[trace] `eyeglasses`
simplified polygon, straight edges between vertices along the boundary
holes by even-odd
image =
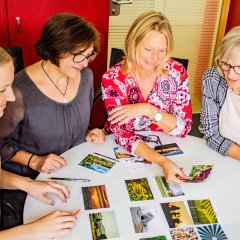
[[[223,61],[221,61],[217,60],[218,65],[223,71],[228,72],[229,72],[232,67],[234,71],[234,72],[239,75],[240,75],[240,66],[233,66]]]
[[[93,61],[96,57],[97,53],[94,51],[93,50],[90,54],[86,55],[77,53],[78,54],[73,54],[72,53],[73,57],[72,61],[75,63],[80,63],[84,61],[85,60],[89,61],[87,62],[89,63]]]
[[[146,142],[152,142],[157,144],[162,145],[161,141],[159,137],[160,136],[155,135],[151,135],[145,136],[138,134],[138,136],[140,136],[143,141]]]

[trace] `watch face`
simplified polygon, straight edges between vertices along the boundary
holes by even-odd
[[[162,118],[162,114],[158,112],[158,113],[155,114],[154,119],[156,121],[160,121]]]

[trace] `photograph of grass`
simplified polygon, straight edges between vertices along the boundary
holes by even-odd
[[[207,224],[218,223],[218,221],[214,211],[210,200],[206,199],[206,200],[187,200],[192,217],[194,224]]]
[[[128,193],[131,201],[151,200],[154,199],[153,195],[148,182],[147,178],[143,178],[139,179],[125,180]]]
[[[195,182],[193,183],[203,182],[209,175],[212,169],[213,165],[193,165],[191,171],[190,175],[189,176],[190,179],[186,181],[189,182]]]
[[[174,228],[185,227],[191,225],[193,225],[193,221],[192,221],[190,216],[188,213],[183,201],[179,201],[175,202],[161,203],[161,207],[162,207],[164,213],[169,226],[169,228]]]
[[[135,233],[139,233],[153,231],[159,230],[161,227],[161,221],[160,217],[159,212],[156,207],[148,206],[141,206],[137,207],[130,207],[130,210],[134,227]]]
[[[110,207],[107,194],[105,185],[98,185],[100,186],[82,187],[82,191],[84,203],[85,210],[94,209],[104,208],[108,208]]]
[[[105,211],[107,212],[93,213],[89,214],[90,225],[91,225],[92,240],[106,239],[117,238],[120,236],[119,233],[116,220],[115,215],[113,211]]]
[[[220,225],[216,224],[212,224],[214,225],[209,225],[198,227],[197,226],[197,230],[200,236],[203,240],[209,240],[207,239],[213,240],[211,239],[222,240],[228,240],[227,236],[225,234]]]
[[[155,179],[159,189],[163,198],[169,197],[173,197],[180,196],[184,195],[184,194],[179,184],[169,183],[167,182],[165,177],[163,176],[156,176]]]
[[[79,165],[87,168],[104,174],[108,172],[115,164],[115,162],[90,154],[89,153],[79,164]]]
[[[159,153],[165,156],[177,155],[178,154],[183,154],[183,152],[176,143],[170,143],[172,144],[167,144],[156,146],[155,145],[155,150]]]
[[[196,232],[194,228],[190,227],[185,227],[187,228],[170,229],[170,234],[172,238],[172,240],[199,240],[199,239]],[[209,240],[211,239],[212,240],[211,237]]]
[[[139,239],[141,240],[166,240],[168,239],[164,236],[157,236],[156,237],[144,238]]]

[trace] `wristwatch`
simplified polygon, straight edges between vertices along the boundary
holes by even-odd
[[[158,110],[158,111],[154,116],[155,123],[156,122],[161,121],[163,116],[162,117],[162,113]]]

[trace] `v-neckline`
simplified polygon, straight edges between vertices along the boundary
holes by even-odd
[[[146,98],[147,99],[145,99],[141,90],[138,84],[133,76],[130,77],[132,78],[134,83],[137,87],[139,94],[140,92],[141,98],[145,101],[143,102],[147,102],[149,98],[149,97],[153,91],[156,87],[156,83],[158,79],[158,75],[155,80],[152,88],[148,94]]]

